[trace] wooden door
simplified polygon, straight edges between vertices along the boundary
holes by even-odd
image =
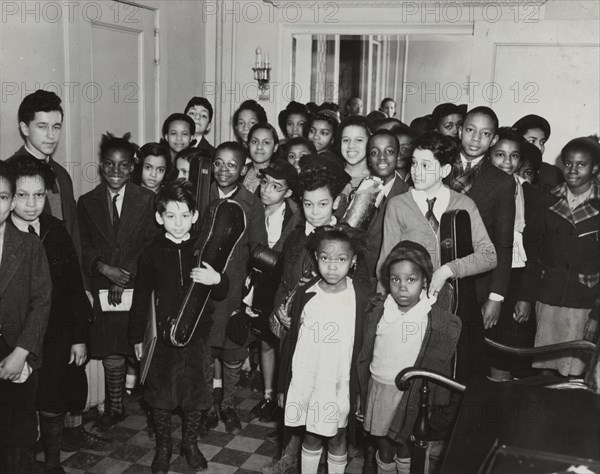
[[[146,142],[158,140],[158,52],[158,34],[155,10],[137,3],[127,2],[106,1],[94,3],[97,7],[94,17],[89,11],[88,20],[79,25],[78,37],[81,42],[78,46],[80,74],[82,81],[82,98],[80,114],[82,130],[81,144],[83,171],[82,193],[88,192],[100,182],[97,170],[99,144],[102,136],[107,131],[119,137],[129,131],[134,142],[141,146]]]

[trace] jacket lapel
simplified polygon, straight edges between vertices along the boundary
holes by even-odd
[[[141,190],[135,185],[128,183],[126,187],[120,217],[120,223],[117,234],[117,240],[125,236],[131,235],[139,222],[139,218],[143,215],[144,202]]]
[[[112,245],[115,237],[113,228],[108,209],[108,201],[106,185],[103,183],[93,190],[89,201],[90,213],[90,218],[94,223],[99,231],[107,242]]]
[[[555,203],[548,207],[552,213],[553,212],[570,223],[571,225],[576,226],[570,209],[568,205],[566,196],[567,194],[567,189],[566,184],[562,184],[552,190],[550,193],[558,198]]]
[[[374,235],[382,233],[383,229],[381,224],[384,218],[386,208],[390,199],[409,190],[410,186],[406,184],[398,174],[396,177],[390,191],[384,201],[377,210],[377,211],[370,223],[368,231],[369,235]]]
[[[20,237],[19,232],[14,226],[6,224],[5,229],[2,257],[2,261],[0,263],[0,275],[2,275],[0,279],[0,296],[2,296],[14,276],[22,261],[24,256],[24,253],[21,248],[23,245],[23,241]]]

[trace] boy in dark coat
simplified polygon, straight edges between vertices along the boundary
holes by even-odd
[[[66,411],[80,412],[84,409],[87,396],[87,383],[84,367],[87,356],[86,340],[91,310],[85,294],[78,261],[72,239],[60,220],[43,212],[47,192],[52,187],[54,176],[48,166],[33,157],[24,157],[14,163],[16,183],[15,206],[10,221],[18,230],[35,234],[41,238],[49,262],[52,281],[52,301],[48,327],[44,341],[44,364],[39,373],[39,386],[36,403],[40,414],[40,425],[44,450],[46,471],[60,471],[60,453],[62,444],[63,424]]]
[[[37,237],[19,231],[5,222],[14,208],[15,180],[10,164],[0,161],[0,276],[0,403],[1,410],[0,435],[0,472],[21,473],[30,472],[27,466],[29,450],[37,438],[37,420],[35,408],[35,399],[38,382],[38,370],[42,365],[44,335],[47,327],[51,301],[51,283],[47,260],[42,244]]]
[[[190,236],[190,230],[198,218],[192,184],[182,179],[165,186],[158,192],[156,219],[164,228],[165,232],[157,236],[152,244],[142,253],[139,263],[129,324],[129,339],[139,360],[142,356],[142,341],[147,321],[153,292],[156,305],[156,314],[158,338],[144,387],[143,398],[152,409],[156,438],[156,453],[152,466],[153,472],[167,472],[171,455],[171,412],[179,406],[183,411],[183,440],[182,449],[190,466],[194,469],[206,469],[208,463],[196,445],[197,431],[201,421],[202,411],[212,406],[212,395],[206,383],[205,365],[210,353],[206,349],[205,339],[208,335],[206,325],[201,320],[189,344],[183,347],[172,347],[165,342],[163,336],[169,332],[170,318],[176,315],[192,282],[214,286],[210,297],[221,300],[227,295],[228,279],[225,274],[220,274],[206,264],[201,267],[194,268],[196,238]]]
[[[215,303],[213,318],[214,322],[208,340],[209,345],[213,347],[215,356],[223,363],[223,398],[220,416],[228,433],[235,434],[241,430],[241,424],[234,408],[234,399],[243,363],[248,354],[247,347],[238,345],[226,337],[227,322],[231,314],[240,307],[244,285],[247,276],[250,253],[254,246],[260,243],[267,244],[264,208],[259,198],[240,185],[239,180],[246,173],[244,164],[246,152],[242,145],[235,142],[224,142],[217,148],[213,162],[215,183],[211,189],[211,202],[217,199],[231,199],[241,205],[246,217],[246,228],[240,240],[235,247],[227,266],[226,273],[229,279],[229,289],[226,299]]]
[[[498,117],[489,107],[476,107],[468,112],[463,125],[459,130],[461,156],[448,185],[454,190],[468,196],[475,202],[489,236],[496,249],[497,265],[495,269],[476,276],[477,303],[481,308],[484,330],[495,326],[500,316],[502,304],[507,293],[511,273],[515,214],[515,180],[492,165],[489,159],[489,150],[498,140]],[[465,381],[472,377],[488,376],[487,361],[478,365],[458,370],[457,379]],[[481,360],[484,361],[485,354],[481,354]],[[479,327],[473,329],[479,332]]]
[[[80,257],[80,245],[79,232],[72,180],[66,169],[52,158],[60,140],[64,115],[61,105],[61,99],[53,92],[42,90],[37,91],[25,97],[18,109],[19,129],[25,143],[8,161],[17,161],[25,157],[33,157],[47,164],[55,175],[55,181],[49,190],[44,208],[44,212],[64,221],[66,228],[74,242],[76,250]]]

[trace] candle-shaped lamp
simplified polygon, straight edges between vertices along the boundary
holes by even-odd
[[[259,46],[256,50],[256,63],[255,67],[258,68],[262,67],[262,50]]]

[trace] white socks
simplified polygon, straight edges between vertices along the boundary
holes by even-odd
[[[304,474],[315,474],[317,473],[323,449],[321,448],[314,451],[309,450],[302,446],[301,461],[301,472]],[[344,474],[345,468],[347,464],[347,453],[340,455],[336,455],[329,453],[327,454],[328,474]],[[393,465],[395,469],[395,464],[393,464]]]
[[[405,458],[401,458],[395,457],[396,470],[397,474],[410,474],[411,461],[411,457]]]
[[[318,470],[319,462],[321,457],[322,451],[322,447],[315,451],[311,451],[302,446],[301,459],[301,470],[302,474],[316,474]]]
[[[347,453],[340,455],[335,455],[328,452],[327,458],[328,470],[328,474],[344,474],[345,469],[347,462]]]
[[[394,457],[394,462],[386,463],[381,460],[379,456],[379,452],[377,452],[376,455],[377,473],[380,474],[392,473],[403,474],[410,474],[411,458],[402,458]]]
[[[379,456],[379,452],[377,451],[375,456],[377,467],[377,474],[381,474],[392,473],[396,472],[396,463],[394,462],[389,463],[385,463],[381,460]]]

